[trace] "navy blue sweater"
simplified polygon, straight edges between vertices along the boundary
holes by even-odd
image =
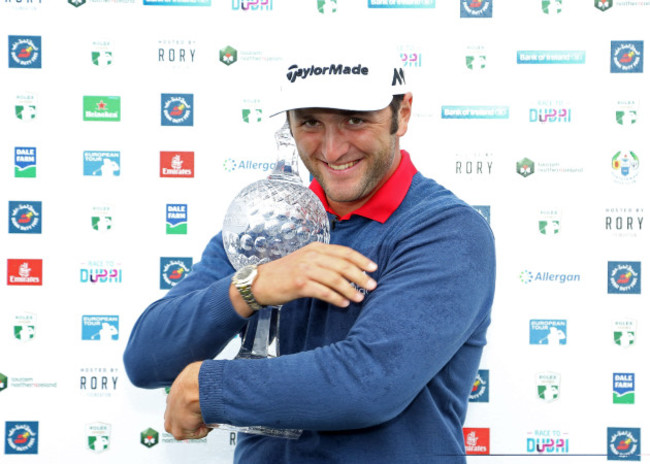
[[[205,359],[199,374],[201,409],[205,422],[305,429],[298,441],[240,434],[234,460],[244,463],[436,463],[465,463],[462,428],[469,393],[477,371],[488,328],[495,283],[495,251],[491,229],[477,212],[432,180],[416,173],[403,201],[384,224],[358,215],[336,223],[329,242],[352,247],[378,264],[378,270],[370,275],[379,283],[362,302],[342,309],[315,299],[300,299],[282,306],[280,332],[282,357],[258,360],[212,360],[247,323],[234,310],[227,294],[233,270],[223,249],[221,233],[212,239],[190,274],[166,296],[148,307],[135,325],[124,356],[126,371],[134,385],[149,388],[168,386],[188,363]]]

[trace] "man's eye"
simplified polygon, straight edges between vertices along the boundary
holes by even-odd
[[[359,125],[363,123],[364,122],[363,119],[362,119],[358,117],[350,117],[348,120],[348,124],[351,125]]]
[[[303,126],[308,127],[314,127],[318,125],[318,121],[314,119],[309,119],[311,120],[304,120],[302,123]]]

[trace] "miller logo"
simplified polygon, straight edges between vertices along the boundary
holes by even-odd
[[[518,174],[525,178],[535,173],[535,163],[531,160],[527,158],[523,158],[523,159],[517,162],[516,167]]]
[[[184,279],[191,271],[193,261],[191,257],[160,257],[160,264],[161,273],[160,284],[160,289],[167,290],[172,288]]]
[[[605,11],[613,7],[613,0],[594,0],[594,6],[600,10]]]
[[[5,454],[23,455],[32,454],[38,454],[39,428],[39,423],[35,421],[16,422],[14,421],[5,421]]]
[[[219,58],[220,62],[228,66],[229,66],[237,62],[237,50],[229,45],[219,50]]]
[[[161,94],[161,126],[193,126],[193,94]]]
[[[469,396],[469,402],[489,402],[489,370],[483,369],[479,369],[478,371]]]
[[[545,372],[536,374],[537,397],[547,403],[552,402],[558,399],[560,394],[560,374],[552,372]]]
[[[40,201],[27,202],[13,201],[9,201],[9,233],[41,234],[42,229],[42,207]]]
[[[140,443],[145,446],[149,448],[153,447],[159,443],[159,434],[154,428],[149,428],[141,432],[140,437]]]
[[[9,68],[41,68],[41,36],[13,36],[9,35]]]
[[[86,424],[86,432],[88,449],[92,450],[97,454],[109,449],[111,430],[111,425],[109,424],[98,422]]]
[[[637,324],[636,320],[629,319],[625,320],[614,321],[613,326],[613,339],[615,344],[622,347],[626,348],[634,345],[636,336],[636,330]]]
[[[608,294],[641,294],[641,262],[626,262],[610,261],[608,264]]]
[[[194,152],[160,151],[160,177],[179,177],[190,178],[194,177]]]
[[[607,460],[613,460],[640,461],[641,457],[640,428],[630,428],[608,427],[607,432],[608,447]]]
[[[42,286],[42,259],[8,259],[7,285],[23,285]]]
[[[643,41],[611,41],[611,60],[610,73],[643,73]]]
[[[36,178],[36,147],[14,147],[14,176],[17,178]]]

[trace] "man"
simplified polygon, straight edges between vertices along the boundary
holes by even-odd
[[[128,375],[135,385],[150,388],[171,385],[165,416],[165,429],[179,439],[203,437],[210,431],[206,424],[258,425],[304,430],[297,440],[240,434],[234,460],[244,463],[433,463],[465,463],[462,427],[468,398],[486,340],[495,282],[495,259],[492,233],[483,218],[449,191],[418,173],[406,151],[400,150],[399,139],[407,132],[413,97],[407,87],[403,71],[388,55],[373,57],[336,48],[331,55],[292,61],[283,71],[285,82],[280,94],[301,159],[315,178],[311,187],[323,203],[332,222],[330,244],[314,243],[251,271],[257,274],[242,297],[235,284],[242,287],[224,251],[221,234],[213,238],[187,278],[150,306],[135,324],[124,358]],[[213,360],[260,306],[281,305],[282,356],[269,359]]]

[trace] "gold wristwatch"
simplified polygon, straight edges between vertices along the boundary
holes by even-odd
[[[238,270],[232,277],[232,282],[243,298],[252,310],[255,311],[262,309],[262,306],[256,301],[252,291],[252,285],[257,276],[257,265],[247,265]]]

